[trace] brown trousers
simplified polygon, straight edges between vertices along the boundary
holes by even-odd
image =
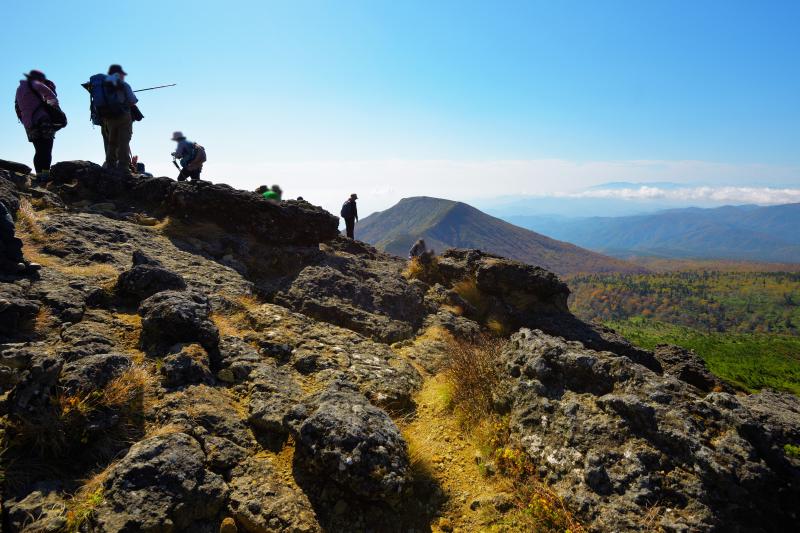
[[[130,113],[125,113],[118,117],[104,119],[102,130],[106,151],[106,167],[111,168],[117,167],[128,169],[130,168],[130,143],[132,136],[132,119]]]

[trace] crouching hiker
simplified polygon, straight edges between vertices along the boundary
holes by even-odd
[[[187,178],[194,182],[199,181],[203,165],[206,160],[206,153],[204,148],[200,145],[187,140],[181,131],[174,132],[171,140],[177,142],[177,146],[176,151],[171,154],[174,160],[180,159],[180,172],[178,177],[178,181],[185,181]]]
[[[16,274],[35,271],[39,269],[40,265],[25,261],[22,252],[23,244],[21,240],[15,236],[15,225],[11,214],[5,205],[0,201],[0,273],[9,273]]]
[[[17,116],[24,126],[28,139],[34,146],[35,152],[33,161],[38,181],[45,182],[49,179],[49,171],[52,160],[52,151],[56,131],[66,126],[68,120],[60,108],[56,92],[56,86],[52,81],[48,80],[43,72],[36,70],[31,70],[20,83],[16,91],[15,108]]]
[[[276,202],[280,202],[282,199],[282,189],[278,185],[274,185],[270,188],[264,185],[257,188],[255,192],[262,195],[265,199]]]

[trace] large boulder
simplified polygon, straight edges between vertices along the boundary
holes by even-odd
[[[582,344],[546,335],[539,331],[523,330],[514,336],[502,355],[504,396],[510,407],[511,440],[527,454],[543,479],[596,531],[625,531],[645,528],[672,531],[786,531],[794,528],[798,518],[795,504],[800,498],[800,469],[781,452],[784,445],[800,439],[800,399],[793,395],[772,393],[741,398],[722,392],[707,393],[670,375],[660,375],[624,357],[585,348]]]
[[[362,497],[373,500],[396,501],[409,480],[409,462],[406,443],[394,422],[384,411],[370,404],[355,387],[345,382],[338,382],[320,395],[308,417],[294,428],[297,451],[303,465],[328,477]]]
[[[317,244],[338,236],[338,218],[306,202],[289,201],[277,203],[267,201],[259,194],[235,189],[223,184],[177,182],[167,177],[142,177],[107,171],[92,163],[83,161],[60,162],[51,168],[51,175],[57,184],[71,184],[60,188],[61,195],[73,201],[81,200],[106,201],[118,199],[156,213],[199,222],[211,222],[232,233],[250,233],[266,244]]]
[[[309,533],[322,531],[317,521],[314,510],[305,494],[298,489],[281,482],[272,464],[264,457],[251,457],[233,470],[231,477],[228,510],[238,524],[251,533],[278,532]]]
[[[103,501],[95,510],[94,520],[99,531],[110,533],[168,533],[199,530],[210,521],[214,520],[226,501],[228,489],[221,476],[206,469],[204,453],[200,445],[195,439],[184,433],[174,433],[150,438],[133,445],[125,457],[112,468],[104,482]]]
[[[139,250],[133,253],[133,264],[132,268],[121,273],[118,278],[116,286],[116,291],[119,296],[139,302],[161,291],[174,290],[178,291],[186,289],[187,285],[183,278],[178,274],[165,268],[160,262],[151,258]]]
[[[208,298],[201,293],[190,291],[164,291],[155,294],[142,302],[139,308],[139,313],[142,317],[141,346],[150,352],[163,353],[170,347],[178,343],[190,343],[197,342],[209,352],[218,352],[219,332],[209,317],[211,308]]]

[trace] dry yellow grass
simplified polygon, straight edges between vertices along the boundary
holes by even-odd
[[[22,235],[27,237],[34,242],[45,242],[48,237],[40,225],[42,219],[30,202],[27,198],[21,198],[18,212],[17,213],[17,220],[18,230]]]

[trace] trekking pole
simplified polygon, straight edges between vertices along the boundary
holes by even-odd
[[[179,170],[178,181],[182,181],[181,178],[183,175],[183,169],[179,166],[175,157],[174,156],[172,161],[175,167]]]
[[[178,84],[169,84],[167,85],[157,86],[153,87],[136,90],[133,91],[134,93],[139,92],[147,91],[157,89],[175,86]]]

